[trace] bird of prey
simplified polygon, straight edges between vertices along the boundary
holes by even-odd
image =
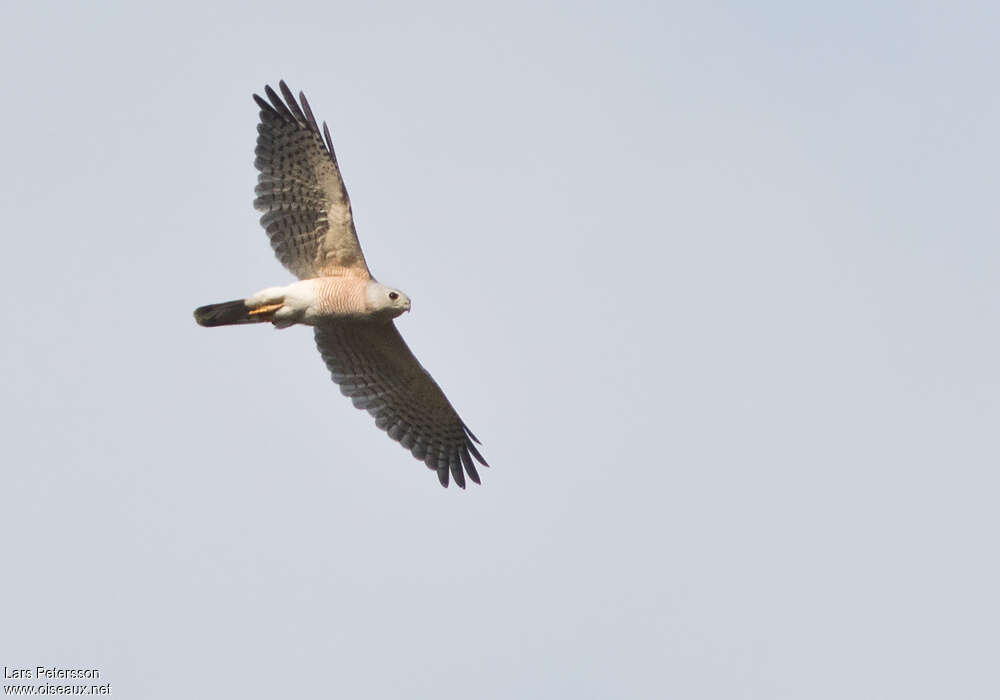
[[[375,424],[435,472],[445,488],[451,478],[464,489],[466,476],[480,484],[475,462],[488,466],[476,446],[479,442],[456,412],[439,386],[413,355],[392,320],[412,308],[406,293],[375,281],[366,263],[356,234],[351,207],[326,123],[321,131],[303,92],[298,100],[282,80],[279,95],[269,86],[264,87],[267,99],[252,95],[260,109],[255,165],[259,172],[254,204],[278,260],[300,280],[286,286],[269,287],[244,299],[202,306],[193,312],[196,320],[202,327],[270,322],[278,329],[300,324],[312,326],[319,352],[342,393],[375,418]]]

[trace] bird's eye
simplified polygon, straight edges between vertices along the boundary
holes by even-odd
[[[392,300],[394,300],[398,299],[399,295],[398,293],[393,291],[394,292],[390,292],[388,296]]]

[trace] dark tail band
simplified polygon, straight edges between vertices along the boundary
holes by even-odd
[[[210,327],[261,322],[269,319],[249,315],[250,310],[246,305],[243,299],[202,306],[193,311],[196,322],[203,326]]]

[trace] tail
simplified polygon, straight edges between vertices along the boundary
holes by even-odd
[[[195,320],[202,326],[210,327],[241,324],[266,322],[271,320],[271,314],[258,312],[254,314],[243,299],[202,306],[194,311]]]

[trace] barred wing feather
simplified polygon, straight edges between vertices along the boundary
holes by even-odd
[[[327,126],[323,124],[322,134],[304,94],[300,93],[301,107],[285,83],[280,81],[281,98],[269,85],[265,90],[266,100],[255,94],[254,99],[260,108],[255,165],[259,171],[254,207],[263,213],[260,219],[277,257],[293,274],[302,279],[324,276],[352,276],[367,279],[371,277],[356,234],[349,198],[343,182]]]
[[[436,382],[417,360],[392,322],[359,322],[319,326],[314,329],[317,346],[333,378],[344,395],[350,397],[355,407],[366,410],[375,418],[376,425],[436,472],[442,485],[448,486],[450,475],[458,486],[465,488],[465,474],[475,483],[480,483],[475,462],[488,466],[476,447],[478,441],[461,419]]]

